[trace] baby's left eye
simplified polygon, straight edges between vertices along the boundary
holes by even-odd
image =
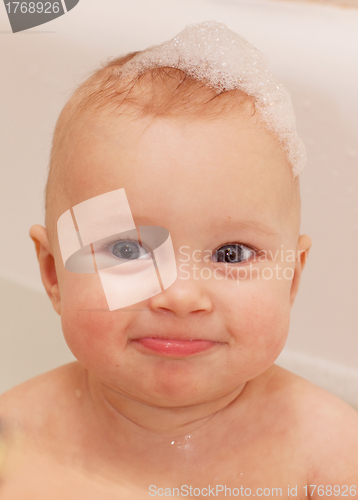
[[[253,249],[241,244],[226,244],[214,252],[213,259],[216,262],[231,263],[238,263],[249,260],[255,253]]]

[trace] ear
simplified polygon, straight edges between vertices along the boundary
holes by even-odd
[[[60,315],[60,305],[61,305],[58,281],[55,265],[55,261],[53,256],[46,229],[43,226],[35,225],[31,227],[29,235],[34,242],[39,264],[42,281],[48,295],[56,312]]]
[[[304,234],[299,236],[297,248],[297,257],[295,267],[294,275],[291,287],[290,296],[290,300],[291,308],[293,304],[298,291],[301,275],[303,269],[306,263],[308,256],[308,254],[312,244],[311,238],[307,235]]]

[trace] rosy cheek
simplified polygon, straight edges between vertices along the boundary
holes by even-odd
[[[82,275],[69,272],[67,277],[63,280],[61,292],[61,318],[63,331],[66,341],[74,355],[80,360],[84,357],[104,356],[107,350],[120,349],[125,345],[126,340],[124,332],[131,317],[129,312],[114,311],[110,312],[102,288],[98,275]]]
[[[61,308],[83,311],[84,310],[90,311],[91,310],[108,310],[108,307],[100,279],[98,274],[94,273],[75,273],[64,270],[60,285],[61,303]]]
[[[236,292],[234,300],[236,307],[232,306],[230,321],[231,325],[227,324],[228,328],[232,330],[235,342],[239,345],[251,351],[256,355],[262,354],[266,356],[270,354],[274,355],[278,350],[282,348],[288,334],[290,312],[289,303],[283,290],[273,282],[271,283],[257,280],[240,284],[241,288]]]

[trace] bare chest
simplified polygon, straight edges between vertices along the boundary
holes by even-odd
[[[67,464],[50,455],[29,449],[17,450],[9,455],[2,472],[2,480],[0,484],[1,500],[10,500],[24,498],[28,500],[64,500],[76,500],[84,495],[87,500],[101,500],[105,494],[106,500],[126,499],[135,500],[154,498],[205,498],[209,497],[218,498],[250,498],[255,497],[287,499],[291,498],[302,499],[308,498],[305,468],[297,455],[278,442],[276,447],[258,449],[254,444],[251,449],[241,450],[226,446],[215,448],[204,456],[189,451],[178,456],[176,461],[170,460],[164,461],[158,450],[152,450],[149,460],[139,455],[136,463],[131,456],[127,460],[119,461],[115,468],[103,462],[93,462],[88,468],[75,466],[70,459]]]

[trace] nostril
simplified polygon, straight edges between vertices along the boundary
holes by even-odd
[[[174,314],[174,312],[169,308],[161,307],[157,307],[159,308],[155,308],[159,311],[167,314],[170,313]]]
[[[182,283],[178,282],[162,292],[149,299],[149,308],[154,312],[156,311],[165,314],[171,313],[178,317],[183,317],[191,315],[193,313],[202,315],[209,313],[213,310],[213,304],[209,293],[192,283]]]

